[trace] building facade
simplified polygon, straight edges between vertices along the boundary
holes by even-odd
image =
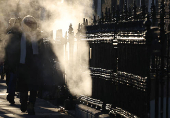
[[[105,13],[106,7],[109,8],[111,9],[109,10],[113,10],[113,6],[116,10],[118,7],[120,11],[123,12],[125,5],[125,3],[127,3],[127,7],[129,11],[129,7],[132,11],[133,10],[134,2],[136,3],[137,11],[138,12],[140,12],[143,5],[147,6],[146,7],[146,11],[152,12],[151,11],[151,5],[153,1],[154,3],[155,7],[156,5],[156,10],[158,13],[161,5],[161,0],[93,0],[93,4],[94,2],[93,6],[96,17],[98,16],[101,17],[102,12]],[[165,4],[166,6],[169,5],[169,0],[165,0]]]

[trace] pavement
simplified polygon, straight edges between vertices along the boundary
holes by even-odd
[[[26,113],[21,112],[20,107],[19,93],[16,93],[17,96],[15,98],[15,103],[16,104],[12,105],[6,100],[7,93],[5,92],[7,91],[6,80],[4,79],[5,80],[0,79],[0,118],[75,118],[66,111],[61,111],[61,109],[47,101],[42,99],[37,98],[37,100],[35,106],[35,115],[29,115]]]

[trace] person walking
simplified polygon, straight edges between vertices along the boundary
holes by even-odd
[[[18,46],[20,46],[20,40],[17,38],[13,37],[14,35],[18,35],[18,33],[21,32],[20,28],[21,18],[16,18],[14,22],[14,24],[12,27],[10,24],[10,30],[8,27],[8,31],[7,35],[9,36],[6,47],[5,48],[5,58],[4,67],[6,75],[7,92],[8,93],[7,98],[7,99],[9,102],[9,103],[13,104],[15,103],[14,98],[15,94],[16,82],[16,72],[17,66],[19,62],[19,50]]]
[[[14,18],[10,18],[10,21],[9,19],[7,30],[6,28],[5,32],[3,32],[5,35],[5,37],[8,37],[8,38],[5,38],[5,44],[4,44],[6,47],[5,52],[6,54],[5,55],[4,68],[4,72],[6,75],[6,84],[8,88],[8,84],[10,79],[10,71],[8,70],[10,70],[8,66],[9,66],[8,63],[7,59],[8,61],[9,57],[8,59],[9,56],[6,56],[9,54],[10,48],[9,48],[11,44],[11,40],[10,42],[11,38],[9,38],[11,35],[9,35],[15,33],[11,31],[13,30],[12,29],[14,25],[14,23],[16,19]]]
[[[20,48],[20,59],[17,71],[17,78],[18,76],[17,87],[18,91],[20,92],[21,110],[23,112],[27,111],[29,113],[27,114],[33,115],[35,114],[34,107],[36,100],[37,92],[41,84],[40,70],[41,61],[40,56],[39,50],[40,46],[40,42],[44,39],[41,38],[41,33],[37,28],[37,23],[34,17],[29,15],[27,16],[25,16],[22,21],[21,24],[22,33],[20,39],[21,39]],[[28,91],[30,91],[30,95],[28,100],[28,98]]]

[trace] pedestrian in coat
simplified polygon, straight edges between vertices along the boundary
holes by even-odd
[[[5,62],[4,66],[6,75],[7,91],[8,95],[7,96],[7,100],[12,104],[14,104],[15,103],[14,98],[15,94],[16,82],[16,78],[17,80],[16,75],[17,66],[19,63],[19,55],[20,47],[19,49],[20,45],[20,39],[13,36],[17,36],[21,31],[20,28],[21,18],[16,18],[16,21],[15,19],[13,27],[9,28],[11,29],[9,30],[7,35],[9,36],[7,43],[7,45],[5,49]]]
[[[27,109],[28,114],[33,115],[35,114],[34,107],[36,100],[37,92],[41,84],[40,72],[40,68],[41,62],[39,50],[40,46],[40,42],[42,42],[41,33],[38,29],[37,31],[37,23],[34,17],[33,17],[29,15],[25,17],[24,17],[21,24],[22,33],[20,39],[21,39],[20,48],[20,59],[17,71],[17,75],[18,79],[17,84],[18,91],[20,92],[21,110],[23,112],[25,112]],[[28,99],[28,91],[30,91],[29,101]],[[27,102],[28,100],[28,104]]]

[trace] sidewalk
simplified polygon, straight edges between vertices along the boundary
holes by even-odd
[[[59,108],[58,108],[47,101],[46,101],[42,99],[37,98],[37,100],[35,106],[35,114],[37,115],[29,115],[26,113],[22,113],[20,110],[20,102],[18,97],[18,93],[16,93],[17,95],[15,98],[15,103],[14,105],[10,105],[10,104],[6,99],[6,95],[7,95],[6,91],[7,91],[6,81],[0,79],[0,118],[73,118],[75,117],[68,115],[70,114],[65,113],[61,113],[59,112]]]

